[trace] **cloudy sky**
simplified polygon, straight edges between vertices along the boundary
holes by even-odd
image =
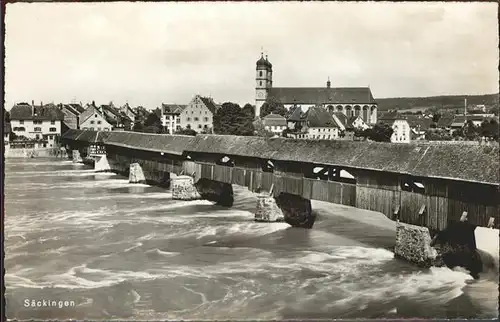
[[[427,96],[446,94],[481,94],[498,92],[498,38],[497,5],[493,3],[320,3],[316,2],[274,3],[122,3],[16,3],[7,5],[5,46],[6,108],[10,109],[14,102],[27,101],[45,102],[96,101],[99,105],[110,101],[153,108],[164,103],[187,103],[195,94],[210,95],[218,102],[254,103],[255,64],[263,47],[273,65],[275,87],[323,87],[329,75],[333,87],[370,86],[375,97]]]

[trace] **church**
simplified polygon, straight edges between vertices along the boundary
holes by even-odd
[[[326,109],[331,114],[336,112],[340,112],[348,117],[359,116],[368,124],[375,124],[377,121],[377,104],[373,96],[369,87],[332,87],[329,78],[325,87],[273,87],[272,74],[273,76],[272,66],[267,56],[264,58],[263,52],[260,59],[256,62],[256,115],[260,115],[260,111],[262,106],[267,99],[274,99],[282,103],[287,110],[294,106],[299,107],[304,111],[308,110],[311,107],[319,106]]]

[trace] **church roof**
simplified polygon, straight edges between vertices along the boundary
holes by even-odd
[[[280,88],[274,87],[269,89],[269,97],[275,98],[284,104],[329,104],[327,103],[335,104],[339,103],[356,105],[365,104],[372,104],[376,102],[372,95],[370,88],[366,87],[346,88],[330,88],[326,87],[322,88],[293,88],[295,87]]]

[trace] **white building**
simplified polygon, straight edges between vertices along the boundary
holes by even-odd
[[[177,131],[181,129],[181,114],[187,105],[167,104],[162,103],[162,107],[161,112],[162,110],[161,119],[162,125],[169,134],[173,134]]]
[[[286,118],[280,115],[271,113],[272,114],[269,114],[263,118],[263,123],[264,129],[275,134],[280,135],[287,127],[287,123]]]
[[[373,97],[369,87],[340,87],[332,88],[330,80],[327,81],[326,87],[293,87],[287,88],[281,87],[273,87],[272,75],[273,75],[272,65],[267,58],[262,55],[256,64],[256,116],[259,116],[262,105],[269,99],[273,99],[283,104],[286,109],[298,107],[305,111],[312,107],[321,107],[327,110],[332,114],[335,112],[341,112],[349,117],[356,116],[360,116],[365,123],[374,124],[377,122],[377,103]]]
[[[34,104],[30,105],[27,103],[21,103],[16,105],[11,109],[10,114],[12,132],[19,136],[23,136],[27,138],[39,141],[43,147],[55,147],[57,141],[57,137],[61,135],[61,124],[64,119],[64,115],[55,105],[45,106],[34,106]]]
[[[410,143],[411,139],[411,129],[410,125],[407,120],[400,118],[387,118],[385,119],[381,119],[380,121],[387,124],[391,126],[393,130],[393,133],[391,137],[391,143]]]

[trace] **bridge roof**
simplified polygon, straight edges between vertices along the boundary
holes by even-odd
[[[162,152],[175,155],[182,155],[185,148],[194,137],[185,135],[173,135],[157,134],[122,131],[111,131],[105,140],[105,144],[109,145],[155,152]]]
[[[405,173],[415,176],[431,177],[447,179],[499,184],[499,148],[495,146],[473,145],[398,144],[392,143],[345,141],[320,141],[296,140],[281,138],[271,138],[212,135],[197,135],[186,149],[187,151],[247,156],[285,161],[307,162],[321,164],[399,173]]]
[[[104,142],[105,138],[112,132],[105,132],[91,131],[85,130],[85,131],[74,129],[69,129],[62,135],[62,139],[64,139],[83,142],[89,142],[93,143],[100,142]]]
[[[74,130],[69,130],[63,135],[63,139],[92,142],[103,142],[108,145],[180,155],[184,152],[195,152],[252,157],[275,160],[303,162],[406,174],[417,176],[486,183],[498,185],[500,181],[499,167],[500,151],[499,146],[449,144],[405,144],[349,141],[318,141],[272,138],[217,135],[202,135],[192,136],[155,134],[132,132],[101,132]]]

